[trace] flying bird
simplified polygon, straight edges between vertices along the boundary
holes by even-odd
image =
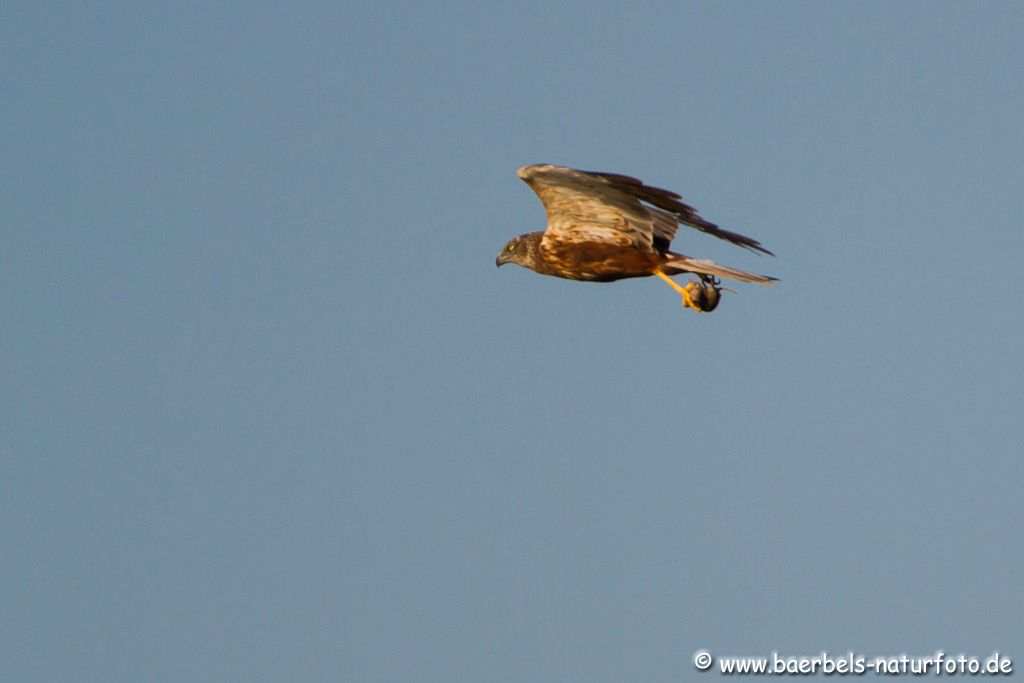
[[[521,167],[516,174],[537,194],[547,213],[547,230],[522,234],[508,242],[497,256],[496,266],[513,263],[542,274],[576,280],[599,282],[654,275],[668,283],[683,299],[683,305],[699,312],[710,312],[718,306],[721,290],[719,277],[770,286],[777,278],[752,273],[670,251],[669,246],[681,223],[752,251],[774,255],[756,240],[721,228],[703,218],[676,193],[647,185],[635,178],[619,174],[583,171],[549,164],[537,164]],[[684,273],[696,273],[701,281],[690,280],[684,288],[670,277]]]

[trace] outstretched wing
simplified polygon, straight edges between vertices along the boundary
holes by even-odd
[[[664,268],[667,273],[672,275],[684,272],[690,272],[727,278],[744,282],[772,286],[778,278],[758,274],[722,265],[708,259],[698,259],[675,253],[669,252],[667,261]]]
[[[670,191],[645,185],[638,179],[618,174],[584,171],[547,164],[538,164],[520,168],[518,174],[538,195],[548,215],[547,233],[568,241],[600,241],[647,250],[666,251],[678,228],[679,222],[742,247],[770,254],[758,241],[740,234],[722,229],[701,217],[694,208],[682,202],[680,195]]]
[[[564,242],[599,242],[648,251],[654,251],[653,217],[635,195],[598,175],[569,168],[550,165],[531,165],[519,169],[518,174],[537,194],[547,213],[548,223],[544,238],[553,237]]]

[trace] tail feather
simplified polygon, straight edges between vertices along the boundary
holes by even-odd
[[[696,259],[680,254],[669,252],[665,267],[667,274],[677,274],[683,272],[691,272],[721,277],[745,282],[771,286],[778,279],[773,277],[761,275],[718,264],[708,259]]]

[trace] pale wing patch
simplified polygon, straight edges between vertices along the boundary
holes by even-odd
[[[517,175],[531,186],[540,199],[548,215],[548,224],[545,236],[551,235],[566,241],[596,241],[636,248],[645,251],[653,251],[653,219],[651,213],[630,193],[613,185],[603,178],[569,168],[547,165],[535,165],[521,168]]]
[[[651,216],[654,236],[665,240],[669,242],[674,238],[678,230],[679,224],[675,216],[667,212],[651,207],[645,207]]]

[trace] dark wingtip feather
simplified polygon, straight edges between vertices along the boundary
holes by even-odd
[[[716,233],[712,233],[737,245],[747,249],[756,253],[761,253],[772,256],[776,255],[764,246],[758,241],[740,234],[729,231],[718,229]]]
[[[598,172],[587,172],[592,175],[599,176],[613,185],[617,185],[639,199],[673,214],[683,223],[696,229],[752,251],[774,256],[773,252],[761,245],[759,241],[738,233],[722,229],[717,225],[701,217],[695,208],[683,202],[681,195],[668,190],[643,184],[639,179],[621,174]]]

